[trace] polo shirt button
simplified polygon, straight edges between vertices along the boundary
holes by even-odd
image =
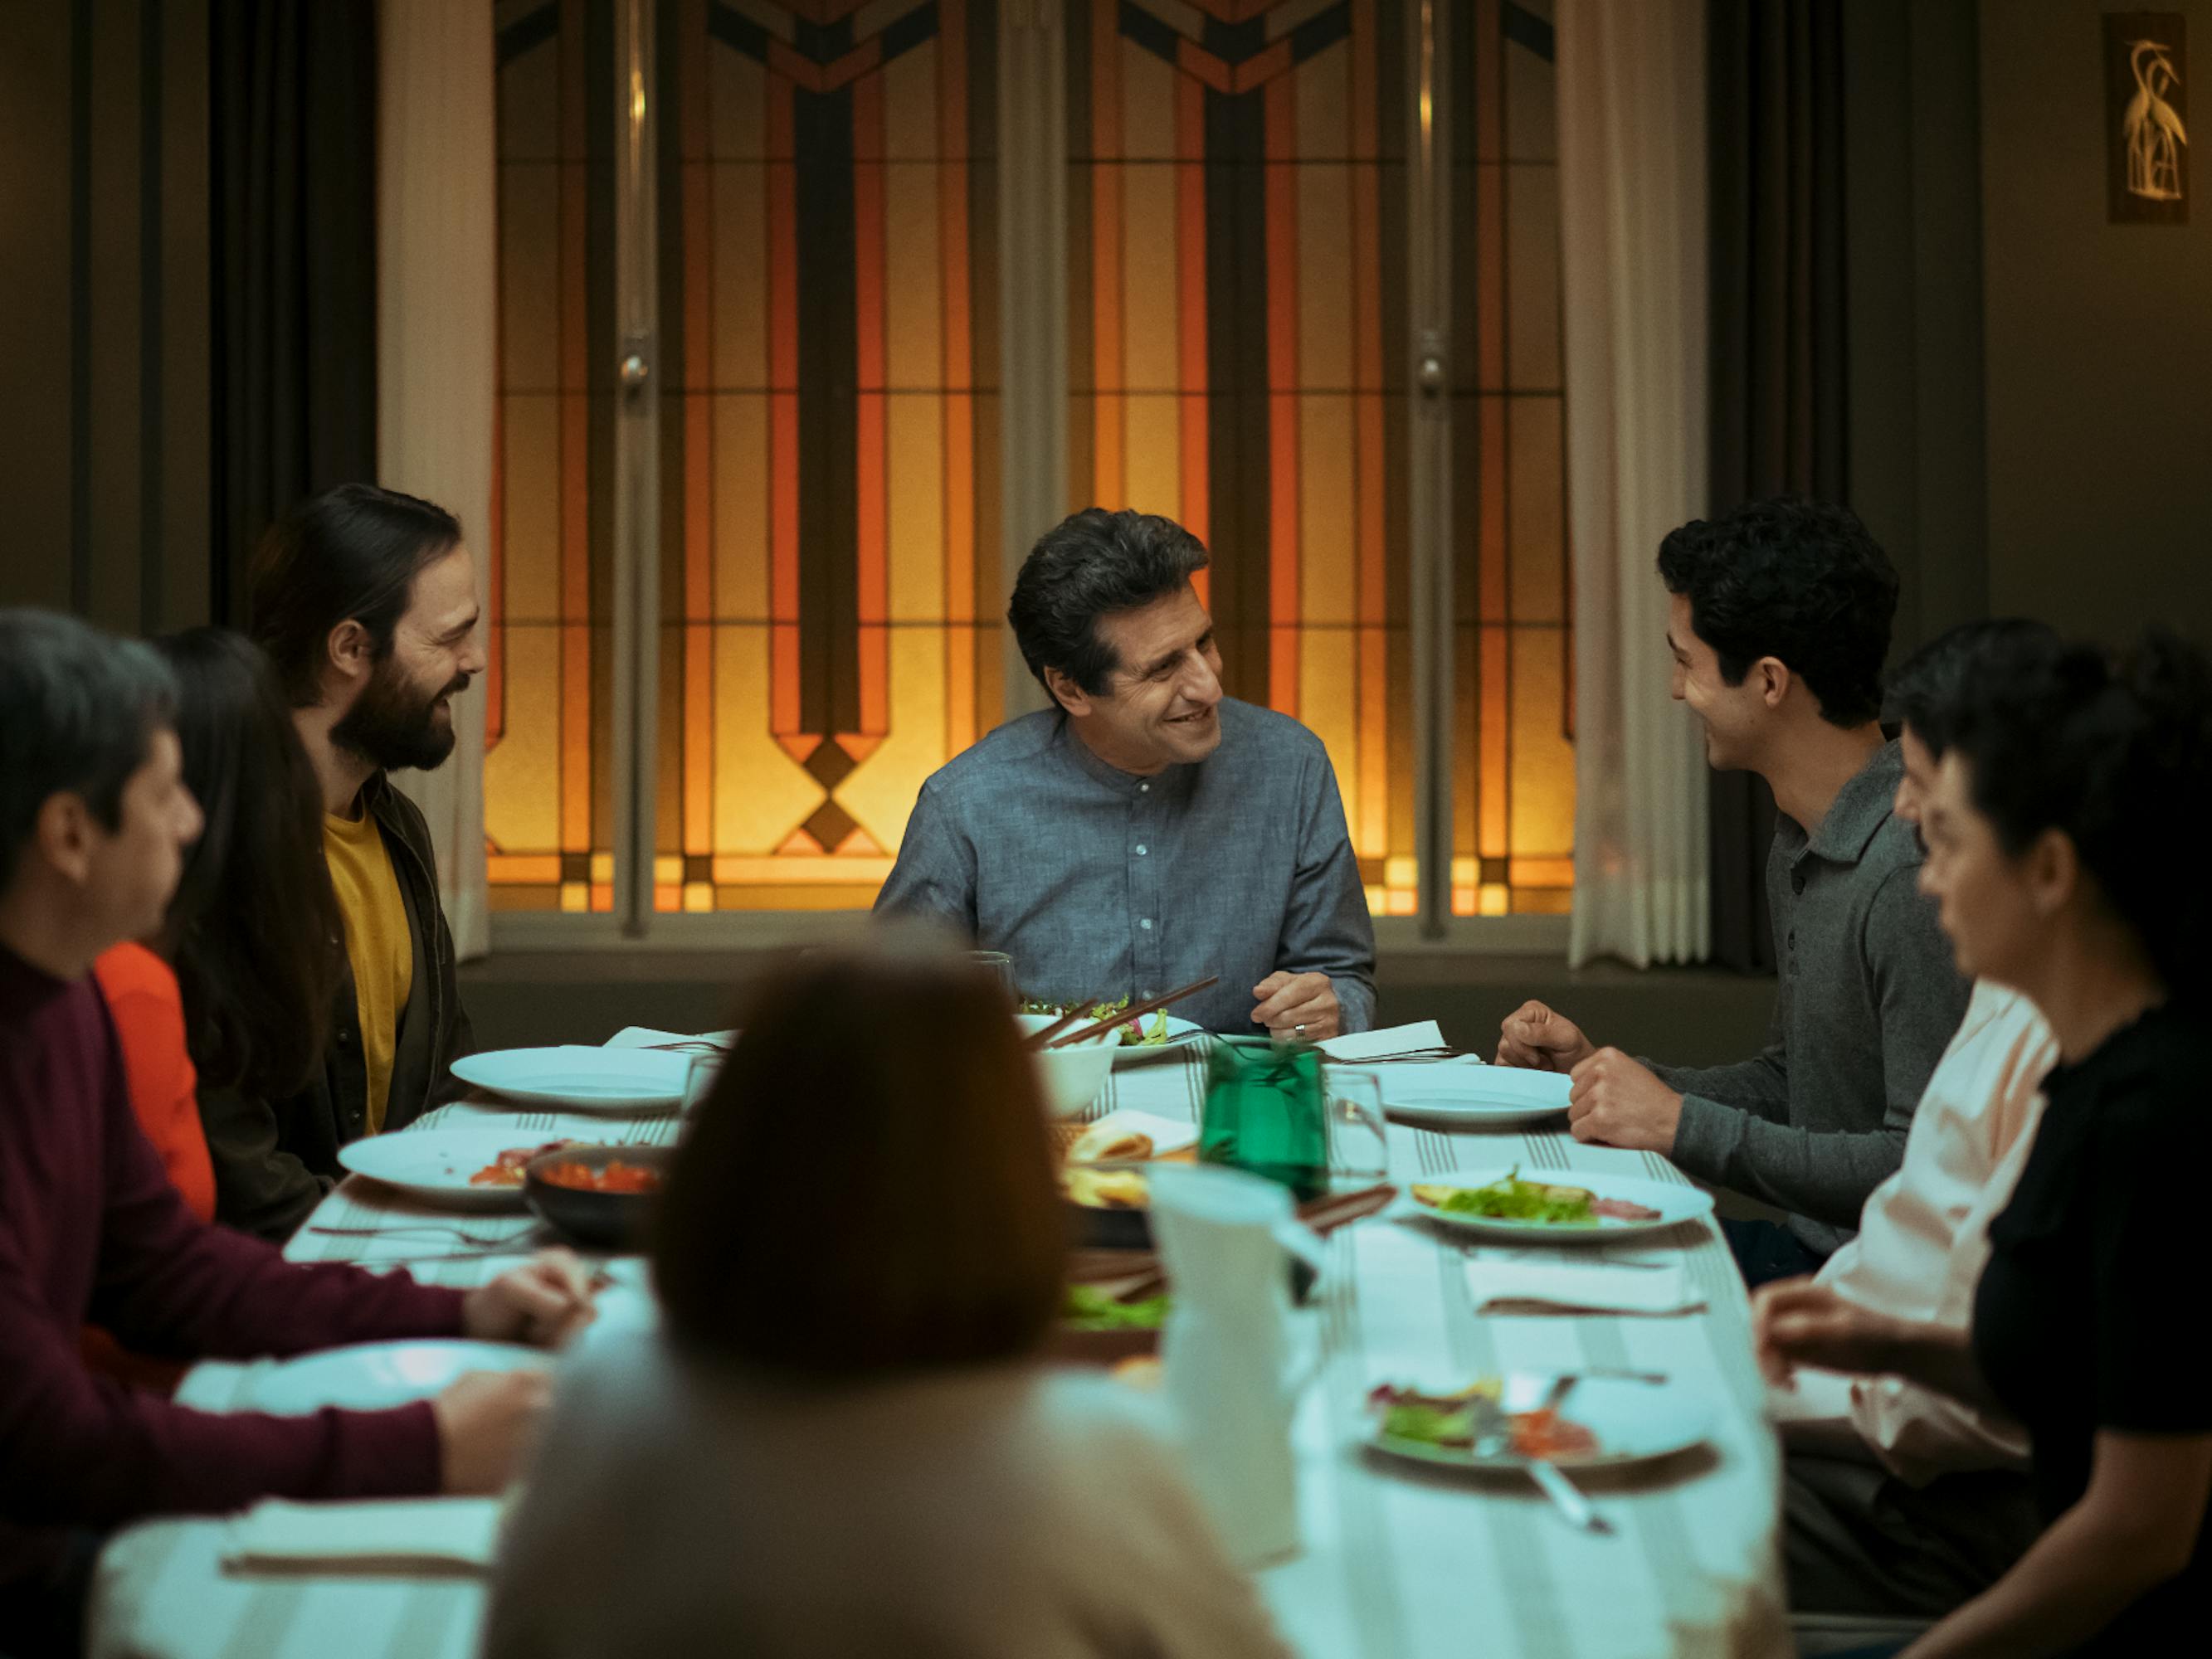
[[[1790,878],[1793,893],[1802,895],[1805,890],[1806,879],[1802,872],[1793,872]]]
[[[1136,855],[1144,857],[1146,854],[1147,848],[1143,844],[1138,844],[1134,849]]]
[[[1149,793],[1150,786],[1148,782],[1140,784],[1140,793]]]
[[[1793,929],[1787,934],[1787,946],[1793,951],[1795,947],[1795,933]]]
[[[1148,931],[1152,929],[1153,924],[1150,918],[1140,919],[1139,924],[1141,929]]]

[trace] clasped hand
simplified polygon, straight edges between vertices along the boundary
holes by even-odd
[[[1571,1080],[1569,1109],[1570,1130],[1578,1140],[1668,1154],[1673,1152],[1683,1099],[1647,1068],[1616,1048],[1595,1047],[1577,1025],[1539,1001],[1531,1000],[1503,1021],[1496,1064],[1567,1073]]]

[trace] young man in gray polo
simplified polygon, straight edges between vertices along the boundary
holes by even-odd
[[[925,782],[876,911],[933,916],[1010,955],[1024,990],[1048,1000],[1146,998],[1214,974],[1219,981],[1174,1011],[1213,1030],[1320,1040],[1370,1027],[1374,1012],[1372,927],[1332,767],[1322,742],[1295,720],[1224,696],[1212,623],[1190,582],[1208,556],[1190,532],[1158,515],[1091,508],[1073,515],[1041,538],[1018,577],[1008,617],[1025,659],[1054,705],[1000,726]]]
[[[1968,1000],[1931,904],[1916,890],[1920,848],[1912,826],[1892,812],[1903,761],[1879,727],[1880,678],[1899,589],[1894,568],[1853,514],[1838,506],[1783,498],[1751,503],[1710,521],[1692,521],[1664,538],[1657,563],[1669,593],[1674,696],[1700,718],[1711,766],[1756,771],[1771,785],[1780,815],[1765,872],[1780,981],[1766,1047],[1755,1058],[1711,1068],[1669,1067],[1596,1046],[1565,1017],[1533,1000],[1504,1021],[1498,1062],[1572,1073],[1571,1129],[1578,1139],[1661,1152],[1690,1175],[1764,1200],[1787,1212],[1787,1223],[1723,1223],[1750,1283],[1813,1271],[1856,1227],[1867,1196],[1899,1166],[1914,1109]]]

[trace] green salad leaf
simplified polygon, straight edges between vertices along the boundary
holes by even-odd
[[[1427,1404],[1401,1403],[1388,1407],[1382,1416],[1380,1430],[1386,1437],[1429,1444],[1466,1446],[1473,1443],[1476,1411],[1471,1407],[1447,1409]]]
[[[1447,1212],[1559,1224],[1596,1224],[1591,1194],[1584,1189],[1531,1182],[1518,1178],[1517,1167],[1504,1178],[1480,1188],[1457,1189],[1447,1194],[1437,1206]]]
[[[1165,1044],[1168,1035],[1167,1012],[1163,1009],[1131,1024],[1123,1024],[1112,1034],[1119,1046],[1160,1046]],[[1068,1012],[1069,1004],[1028,998],[1020,1003],[1019,1011],[1024,1014],[1058,1017]],[[1114,1002],[1099,1004],[1086,1013],[1085,1023],[1109,1018],[1129,1006],[1133,999],[1126,995]]]
[[[1093,1331],[1158,1329],[1164,1322],[1169,1307],[1169,1297],[1161,1295],[1127,1304],[1118,1300],[1095,1287],[1078,1285],[1067,1287],[1062,1322],[1069,1329]]]

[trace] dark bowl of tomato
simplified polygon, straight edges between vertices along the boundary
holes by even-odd
[[[529,1208],[570,1242],[587,1248],[611,1250],[634,1250],[643,1244],[647,1223],[674,1156],[674,1148],[651,1146],[570,1145],[540,1155],[524,1167],[523,1198]]]

